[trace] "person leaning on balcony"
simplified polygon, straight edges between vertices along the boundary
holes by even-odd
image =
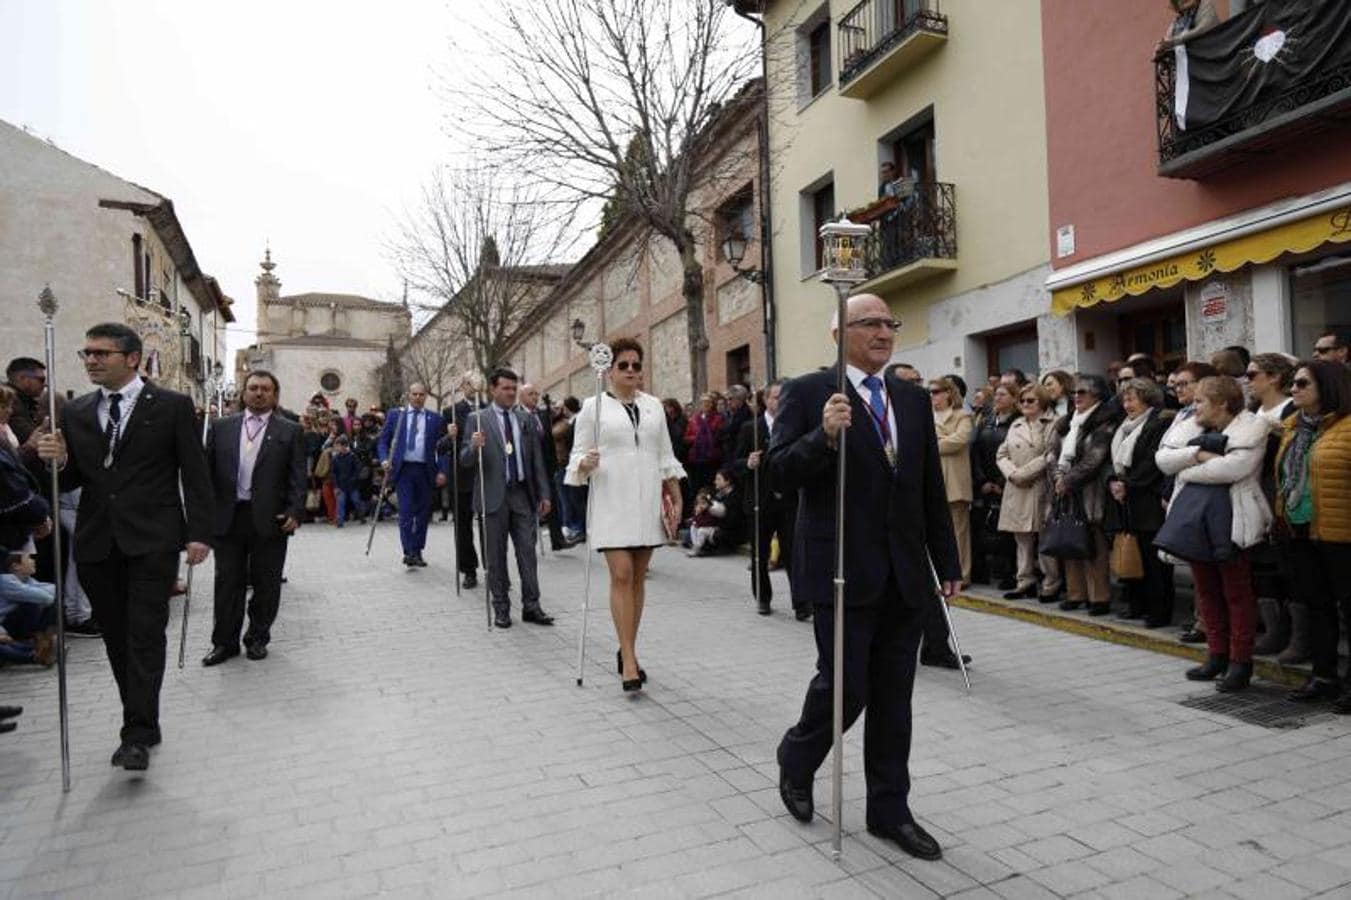
[[[1055,419],[1049,394],[1043,387],[1030,385],[1021,390],[1018,402],[1021,417],[1014,420],[996,454],[996,464],[1005,478],[998,523],[999,531],[1013,533],[1016,546],[1017,571],[1015,589],[1004,594],[1005,599],[1039,598],[1046,602],[1055,600],[1061,588],[1061,570],[1056,559],[1041,557],[1042,582],[1039,589],[1036,572],[1038,532],[1048,513],[1048,485],[1045,477],[1047,444]]]
[[[929,387],[944,483],[950,514],[957,543],[962,574],[962,587],[970,586],[971,577],[970,507],[973,495],[970,456],[970,444],[973,431],[972,416],[962,407],[962,396],[951,378],[945,377],[932,380]]]
[[[1200,380],[1217,374],[1216,370],[1207,363],[1196,361],[1185,362],[1170,376],[1179,408],[1160,442],[1156,457],[1156,464],[1167,480],[1161,494],[1166,498],[1173,494],[1172,478],[1192,461],[1193,449],[1187,444],[1203,430],[1195,416],[1195,389]],[[1199,607],[1195,607],[1194,623],[1179,638],[1184,643],[1202,643],[1206,641],[1204,620]]]
[[[1344,364],[1322,361],[1302,361],[1292,382],[1292,398],[1298,412],[1285,420],[1283,437],[1276,461],[1276,511],[1278,526],[1290,533],[1288,551],[1298,593],[1310,603],[1313,675],[1290,699],[1305,702],[1336,697],[1335,708],[1340,713],[1351,713],[1351,687],[1338,685],[1339,612],[1342,628],[1351,628],[1351,375]]]
[[[1106,534],[1127,533],[1135,536],[1141,556],[1143,574],[1141,578],[1121,579],[1128,604],[1127,618],[1143,618],[1148,629],[1171,624],[1173,612],[1172,567],[1164,563],[1151,545],[1164,520],[1162,497],[1164,478],[1154,460],[1160,440],[1171,422],[1173,414],[1163,409],[1164,399],[1162,388],[1152,378],[1133,377],[1117,386],[1124,417],[1112,440],[1112,470],[1107,480],[1112,502],[1106,503],[1104,530]]]
[[[1219,18],[1212,0],[1170,0],[1176,16],[1156,48],[1156,54],[1183,43],[1219,24]]]
[[[1081,374],[1077,377],[1073,393],[1074,411],[1057,422],[1048,446],[1048,460],[1055,497],[1069,499],[1077,509],[1081,509],[1089,528],[1094,555],[1087,559],[1065,559],[1062,563],[1065,573],[1067,598],[1059,607],[1068,611],[1088,606],[1090,615],[1103,615],[1110,611],[1110,588],[1108,568],[1108,549],[1102,527],[1105,506],[1106,478],[1111,469],[1111,442],[1121,415],[1119,407],[1108,402],[1107,382],[1099,375]]]

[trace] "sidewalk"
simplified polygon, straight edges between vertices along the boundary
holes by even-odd
[[[581,546],[543,560],[544,607],[559,619],[554,629],[522,625],[488,634],[481,591],[454,593],[447,526],[431,531],[427,570],[403,570],[393,525],[381,525],[371,559],[363,558],[364,530],[306,527],[293,545],[271,657],[201,669],[210,629],[209,567],[198,575],[186,669],[172,668],[179,622],[176,601],[163,699],[164,740],[144,778],[109,767],[118,721],[115,690],[97,641],[70,642],[72,793],[60,794],[54,671],[0,671],[0,696],[27,707],[17,732],[0,738],[0,896],[195,897],[491,896],[1042,897],[1337,897],[1351,891],[1351,721],[1325,714],[1279,730],[1179,704],[1214,692],[1181,679],[1184,661],[963,608],[952,613],[973,666],[974,694],[966,697],[957,673],[923,668],[916,683],[912,807],[946,850],[939,864],[913,860],[863,832],[862,728],[847,736],[844,858],[831,863],[827,822],[799,825],[782,810],[776,788],[775,743],[795,718],[815,659],[810,627],[794,621],[782,596],[768,619],[754,614],[744,557],[690,559],[672,550],[657,554],[639,643],[651,681],[641,697],[620,693],[607,603],[593,596],[585,686],[574,684],[584,555]],[[818,809],[829,811],[828,764],[815,787]],[[598,560],[592,583],[605,584]]]

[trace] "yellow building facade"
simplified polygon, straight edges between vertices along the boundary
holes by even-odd
[[[834,293],[819,281],[816,230],[824,220],[844,212],[875,227],[869,280],[860,290],[881,294],[902,322],[895,359],[917,365],[926,377],[954,371],[972,381],[1002,367],[1039,368],[1038,327],[1053,330],[1044,282],[1049,269],[1047,165],[1039,0],[771,0],[763,4],[769,96],[769,146],[772,186],[773,280],[779,374],[790,376],[811,370],[833,358],[828,328]]]

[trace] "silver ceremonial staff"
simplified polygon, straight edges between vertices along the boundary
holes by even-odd
[[[832,753],[832,858],[838,860],[842,851],[842,819],[844,667],[845,525],[846,451],[847,429],[839,429],[837,440],[835,563],[833,604],[832,699],[833,748]],[[847,341],[847,301],[851,288],[867,279],[864,243],[872,235],[869,226],[853,224],[842,216],[839,221],[825,223],[819,230],[822,246],[822,266],[821,280],[831,285],[836,292],[837,393],[847,395],[846,345]]]
[[[592,517],[594,487],[588,490],[586,524],[585,581],[584,598],[579,635],[577,685],[582,687],[584,680],[585,653],[591,584],[593,524]],[[605,374],[611,367],[613,359],[612,349],[601,341],[591,345],[588,351],[589,363],[596,375],[596,391],[593,406],[592,448],[599,450],[601,407]]]
[[[967,694],[971,693],[972,688],[966,664],[947,600],[942,588],[941,582],[937,574],[931,558],[926,552],[926,559],[939,603],[947,625],[959,664],[960,670],[964,680]]]
[[[480,510],[478,516],[480,543],[484,556],[485,577],[482,586],[484,596],[487,630],[491,633],[493,629],[493,621],[490,580],[490,551],[486,538],[486,488],[483,465],[483,448],[481,444],[477,448],[477,475],[480,497]],[[477,376],[474,383],[477,405],[475,413],[476,432],[484,433],[483,414],[484,410],[483,393],[483,379]],[[507,536],[504,532],[502,538],[504,542]]]
[[[450,485],[452,492],[452,511],[454,518],[452,530],[453,560],[453,577],[457,597],[461,596],[461,580],[458,568],[459,557],[458,546],[459,519],[458,484],[458,472],[459,466],[458,457],[459,435],[455,401],[453,396],[450,409],[451,415],[451,425],[455,432],[455,437],[451,440],[450,467],[451,476]]]
[[[392,461],[396,455],[402,433],[406,424],[405,415],[408,408],[406,405],[397,408],[400,414],[399,427],[395,431],[392,438],[389,458],[391,465],[388,469],[382,466],[382,477],[380,489],[377,495],[374,509],[371,514],[371,522],[364,555],[369,556],[372,547],[376,526],[390,487],[389,479],[392,469]]]
[[[63,793],[71,790],[64,601],[64,573],[65,565],[58,514],[59,506],[59,467],[54,463],[49,463],[50,481],[50,506],[53,525],[52,530],[57,636],[59,727]],[[58,308],[58,301],[48,285],[39,294],[38,306],[44,317],[44,327],[49,425],[54,433],[57,428],[56,385],[58,381],[55,363],[56,347],[54,318]]]
[[[760,565],[761,561],[761,498],[760,489],[761,470],[764,460],[758,458],[756,466],[752,469],[753,503],[753,517],[754,537],[752,541],[753,596],[758,608],[761,601]],[[763,416],[752,379],[750,401],[753,412],[752,423],[752,433],[753,455],[759,452],[759,426]]]
[[[180,639],[177,661],[177,668],[183,669],[185,665],[186,639],[188,632],[189,616],[193,582],[194,566],[188,565],[185,583],[183,613],[181,618]],[[217,382],[213,376],[207,380],[205,387],[205,400],[201,439],[204,448],[207,444],[211,415],[211,397],[218,394]]]

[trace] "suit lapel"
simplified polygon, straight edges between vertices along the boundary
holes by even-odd
[[[224,458],[228,465],[228,473],[232,482],[236,479],[239,468],[240,460],[239,446],[243,420],[243,414],[231,417],[224,422],[222,428],[222,436],[226,443]]]
[[[132,409],[131,414],[121,432],[117,445],[114,449],[114,458],[121,458],[123,450],[130,442],[135,440],[139,434],[146,426],[146,421],[152,413],[158,398],[158,390],[149,382],[145,381]]]
[[[850,428],[851,435],[861,432],[866,435],[864,439],[871,451],[871,455],[875,461],[880,462],[889,472],[891,467],[886,457],[878,430],[867,403],[850,381],[845,384],[851,401],[853,421],[861,424],[861,428],[857,429]]]

